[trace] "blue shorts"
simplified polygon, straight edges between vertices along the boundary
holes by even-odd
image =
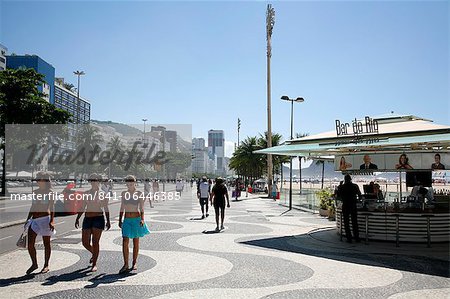
[[[137,217],[133,218],[124,218],[122,225],[122,237],[129,238],[139,238],[144,236],[150,233],[147,226],[145,222],[143,226],[140,225],[141,218],[140,217]]]
[[[97,228],[103,230],[105,229],[105,220],[103,214],[102,216],[90,217],[84,217],[83,223],[82,225],[82,229],[86,229]]]

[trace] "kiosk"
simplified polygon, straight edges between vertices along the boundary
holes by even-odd
[[[303,156],[317,159],[334,156],[336,170],[344,173],[366,175],[385,172],[398,174],[398,186],[395,198],[387,198],[376,186],[368,184],[362,188],[363,196],[358,204],[358,222],[361,239],[395,241],[398,246],[400,242],[423,242],[429,245],[433,242],[449,242],[450,220],[450,187],[448,181],[450,174],[450,126],[435,124],[431,121],[416,116],[388,114],[376,117],[367,116],[363,119],[355,119],[350,122],[335,120],[335,130],[288,141],[279,146],[257,151],[256,153],[298,156]],[[341,236],[346,233],[342,226],[341,204],[336,202],[336,230]],[[436,174],[441,174],[440,179],[434,178]]]

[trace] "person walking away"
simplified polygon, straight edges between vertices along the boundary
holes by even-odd
[[[123,240],[122,247],[124,262],[124,264],[118,274],[123,274],[133,270],[137,270],[137,261],[139,250],[139,238],[140,238],[150,233],[144,219],[144,201],[142,192],[136,190],[136,178],[129,174],[125,179],[127,190],[122,192],[122,198],[119,216],[119,226],[122,230],[122,236]],[[129,239],[133,239],[133,260],[131,270],[128,266],[129,258]],[[122,222],[123,215],[124,217]]]
[[[214,186],[210,195],[211,205],[214,205],[216,222],[216,227],[215,232],[219,232],[224,229],[225,206],[225,197],[227,201],[227,207],[229,208],[230,206],[228,192],[224,184],[223,178],[217,178]],[[221,221],[220,230],[219,227],[219,214],[220,212]]]
[[[356,206],[357,200],[361,198],[361,192],[358,185],[353,183],[350,175],[346,174],[344,178],[344,184],[341,185],[338,190],[338,196],[342,198],[343,203],[342,206],[342,210],[344,221],[346,238],[348,243],[352,243],[352,238],[354,238],[356,242],[360,242],[358,226],[357,217],[357,208]],[[350,228],[349,218],[351,218],[352,225],[353,231],[353,237]]]
[[[101,175],[95,174],[90,174],[89,181],[91,184],[91,189],[85,192],[82,203],[82,207],[75,221],[75,228],[79,229],[79,220],[84,212],[85,216],[82,225],[82,245],[92,254],[90,261],[92,263],[91,272],[97,272],[97,261],[99,254],[99,244],[102,233],[105,228],[105,216],[106,218],[106,227],[108,231],[111,227],[110,220],[110,215],[108,207],[108,193],[100,191],[99,184],[102,179]]]
[[[149,201],[150,208],[152,208],[154,207],[152,201],[152,196],[151,192],[150,179],[148,179],[148,178],[144,180],[144,201],[147,200]]]
[[[54,223],[54,198],[55,194],[53,192],[49,173],[44,172],[40,172],[36,174],[36,179],[38,187],[33,193],[32,202],[25,226],[25,230],[28,230],[28,252],[32,261],[32,266],[25,272],[28,275],[35,271],[38,267],[35,244],[37,235],[42,236],[45,254],[45,259],[43,268],[40,273],[45,273],[49,272],[49,261],[51,253],[51,249],[50,238],[56,234]]]
[[[235,195],[235,201],[239,201],[238,200],[240,193],[240,186],[239,181],[240,180],[236,179],[235,184],[234,197]]]
[[[206,177],[203,177],[198,189],[197,196],[199,198],[200,206],[201,206],[202,218],[203,220],[205,217],[205,206],[206,208],[206,217],[208,217],[209,216],[208,211],[208,200],[210,196],[210,187],[209,185]]]
[[[176,183],[175,189],[176,187],[176,192],[177,192],[181,195],[182,192],[184,188],[184,184],[183,183],[179,178]]]

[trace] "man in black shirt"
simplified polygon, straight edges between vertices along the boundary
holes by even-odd
[[[228,209],[230,207],[229,200],[228,192],[227,188],[224,184],[224,183],[223,179],[219,177],[216,180],[210,196],[211,205],[214,205],[216,222],[217,225],[215,231],[218,232],[223,229],[224,229],[224,224],[223,226],[224,221],[225,211],[225,198],[226,196],[227,204]],[[221,221],[221,225],[219,230],[219,208],[220,209]]]
[[[341,197],[343,202],[342,206],[342,210],[344,221],[345,229],[345,233],[347,240],[350,244],[352,241],[352,236],[350,228],[349,217],[351,216],[352,225],[353,231],[353,236],[357,243],[360,241],[358,228],[357,215],[357,206],[356,208],[357,199],[361,197],[361,192],[358,185],[352,183],[351,175],[347,174],[344,178],[344,183],[339,187],[338,192],[339,196]]]

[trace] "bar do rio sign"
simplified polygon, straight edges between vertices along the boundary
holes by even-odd
[[[378,121],[373,119],[366,115],[364,122],[356,119],[352,120],[351,124],[347,122],[342,122],[339,120],[335,120],[335,125],[337,136],[354,135],[369,134],[373,133],[378,134]]]

